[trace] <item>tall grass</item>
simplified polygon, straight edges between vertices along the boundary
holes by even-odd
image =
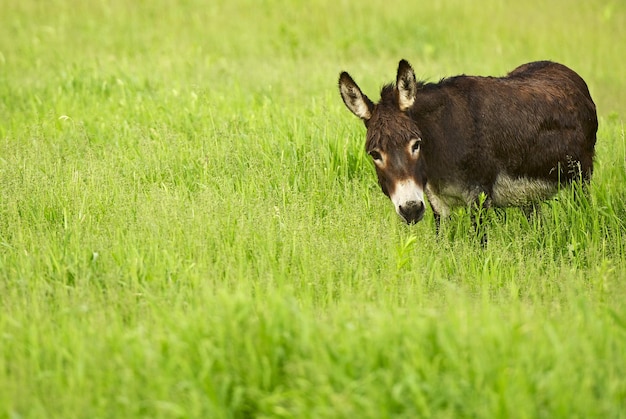
[[[626,248],[626,140],[623,124],[626,84],[623,78],[626,9],[620,2],[482,3],[455,2],[404,3],[250,1],[42,2],[28,1],[0,3],[0,417],[623,417],[626,410]],[[456,211],[437,237],[430,216],[416,226],[403,225],[378,187],[372,165],[363,153],[364,127],[344,109],[335,84],[340,70],[349,70],[373,100],[381,83],[391,81],[399,58],[408,58],[422,78],[433,80],[456,73],[503,74],[525,61],[549,58],[569,65],[587,79],[600,116],[595,174],[587,194],[565,189],[528,220],[518,209],[487,213],[488,245],[484,249],[474,237],[467,211]]]

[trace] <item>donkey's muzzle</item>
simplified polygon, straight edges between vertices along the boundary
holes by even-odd
[[[425,210],[425,206],[423,202],[417,201],[409,201],[399,206],[398,209],[399,214],[403,217],[407,224],[414,224],[420,221],[423,217]]]

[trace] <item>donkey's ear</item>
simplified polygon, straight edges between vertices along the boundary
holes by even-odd
[[[339,87],[340,93],[345,104],[350,111],[358,117],[365,121],[369,120],[371,117],[374,105],[362,92],[358,86],[347,72],[341,72],[339,80]]]
[[[417,92],[417,83],[414,71],[410,64],[405,60],[401,60],[399,63],[397,76],[396,87],[398,94],[398,105],[400,110],[404,111],[410,108],[413,104],[415,100]]]

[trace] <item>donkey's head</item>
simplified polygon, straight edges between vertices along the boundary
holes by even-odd
[[[366,151],[373,159],[382,191],[389,197],[395,206],[396,211],[408,224],[417,223],[422,219],[425,208],[423,195],[426,181],[425,174],[425,165],[420,155],[421,141],[421,134],[416,124],[409,114],[415,100],[418,87],[414,71],[407,61],[403,60],[399,62],[396,84],[383,87],[380,102],[374,105],[363,93],[348,73],[341,73],[339,81],[339,89],[344,102],[350,111],[363,120],[367,129],[366,142]]]

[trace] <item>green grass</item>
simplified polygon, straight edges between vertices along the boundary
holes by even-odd
[[[0,417],[182,417],[372,417],[582,417],[626,417],[626,140],[623,122],[626,105],[626,8],[622,2],[577,1],[533,2],[427,2],[271,1],[126,1],[88,2],[24,0],[0,4]],[[550,59],[568,64],[586,78],[600,115],[595,175],[586,197],[565,189],[528,221],[519,210],[493,211],[487,215],[489,242],[485,249],[475,240],[467,211],[457,211],[436,237],[431,216],[416,226],[404,226],[377,185],[374,170],[364,152],[364,126],[344,108],[336,87],[339,71],[348,70],[373,100],[381,84],[392,80],[400,58],[408,58],[421,78],[432,80],[459,73],[500,75],[529,60]]]

